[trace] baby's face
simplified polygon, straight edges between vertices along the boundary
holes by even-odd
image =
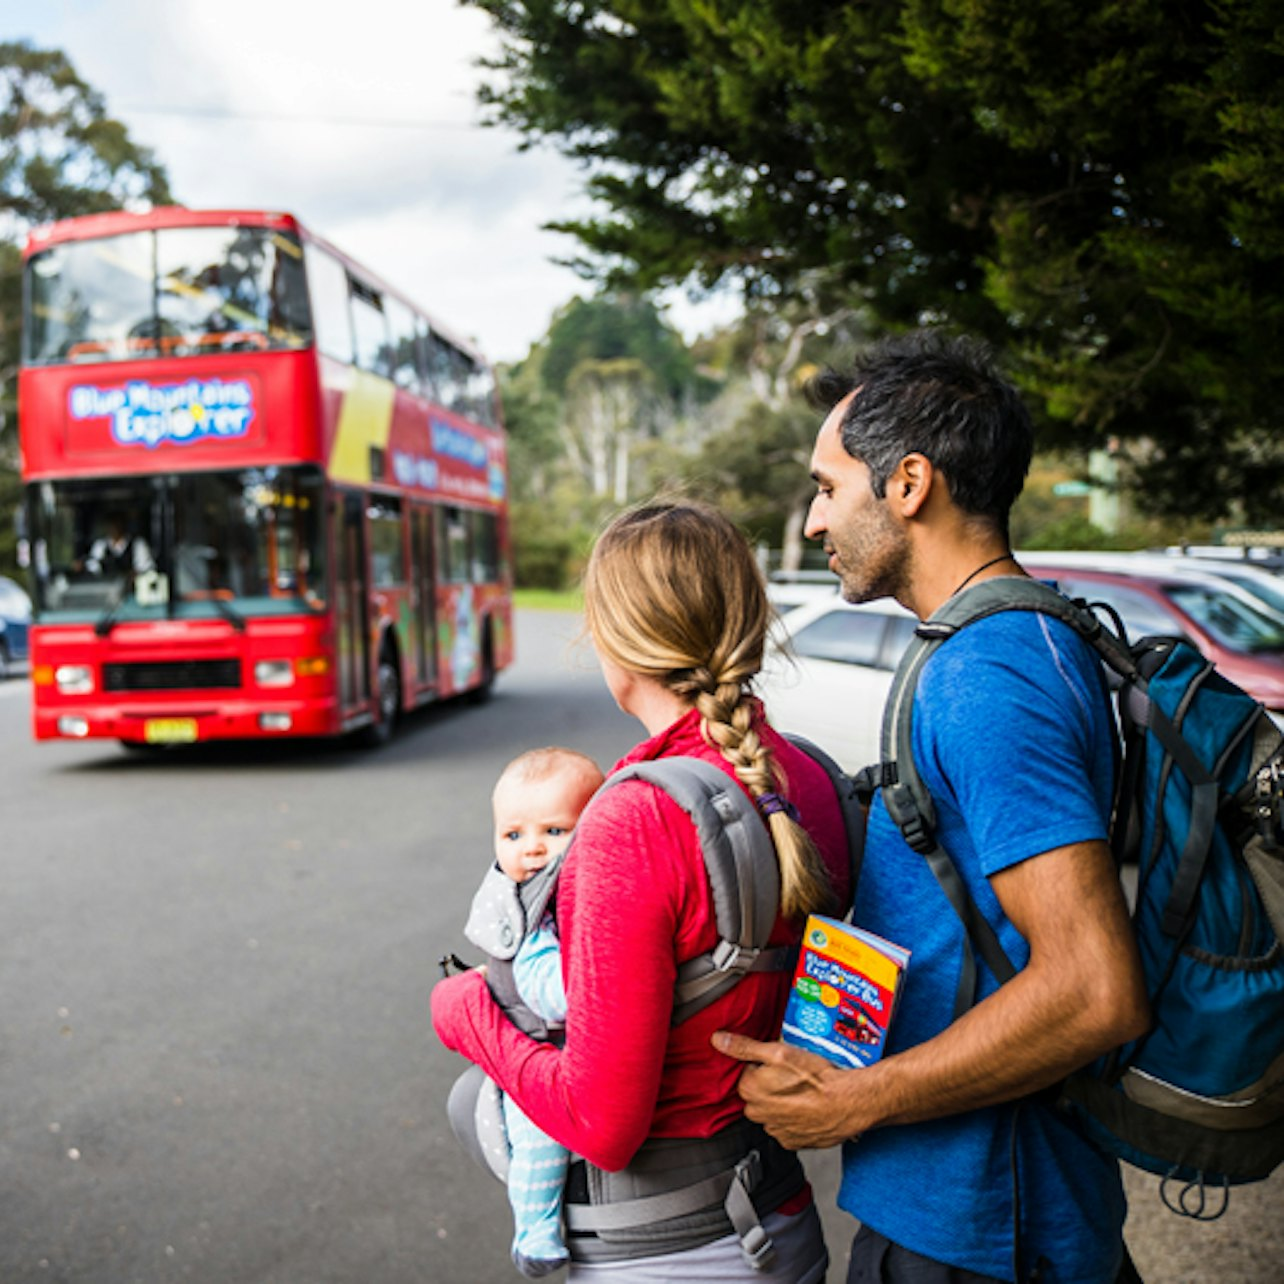
[[[581,785],[570,787],[555,776],[536,781],[502,781],[494,796],[495,856],[502,870],[516,882],[524,881],[565,850],[585,799]]]

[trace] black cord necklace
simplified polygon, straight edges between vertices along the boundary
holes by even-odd
[[[974,570],[961,582],[950,596],[955,596],[960,592],[980,574],[984,571],[1002,562],[1015,559],[1011,553],[1007,552],[988,561],[979,566]]]

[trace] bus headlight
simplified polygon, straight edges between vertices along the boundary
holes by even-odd
[[[94,689],[93,672],[89,666],[79,665],[61,665],[56,668],[54,673],[55,683],[59,692],[66,695],[84,695],[92,693]]]
[[[294,681],[293,665],[287,660],[265,660],[256,662],[254,669],[255,684],[264,687],[277,688],[291,686]]]

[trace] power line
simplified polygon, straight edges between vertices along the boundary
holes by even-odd
[[[478,128],[478,123],[460,121],[364,118],[276,112],[248,112],[221,108],[181,107],[157,107],[123,104],[117,104],[115,109],[118,114],[146,115],[253,121],[294,124],[339,126],[361,128],[435,130],[460,130]]]

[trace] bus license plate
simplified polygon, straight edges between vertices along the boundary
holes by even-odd
[[[144,727],[144,740],[150,744],[188,743],[196,741],[198,737],[198,724],[195,718],[157,718],[146,720]]]

